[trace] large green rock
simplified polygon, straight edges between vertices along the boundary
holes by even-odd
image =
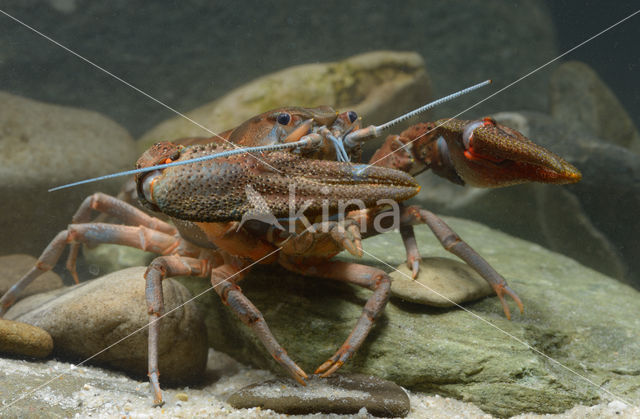
[[[448,218],[450,225],[504,275],[526,305],[524,314],[515,313],[511,322],[505,318],[497,298],[488,298],[465,306],[469,310],[432,308],[392,298],[364,345],[342,369],[376,375],[414,390],[432,392],[473,402],[486,411],[503,416],[526,412],[561,412],[579,403],[589,405],[610,397],[577,373],[621,397],[637,400],[640,395],[640,294],[631,288],[560,255],[470,221]],[[302,368],[310,373],[340,346],[355,323],[370,292],[333,281],[299,277],[273,265],[254,270],[241,284],[245,293],[263,313],[275,336]],[[242,361],[283,373],[283,369],[271,358],[253,334],[210,292],[198,300],[205,311],[210,345]],[[365,241],[366,254],[360,262],[391,270],[374,257],[395,266],[404,262],[404,250],[398,234],[388,234]],[[423,255],[448,256],[426,227],[417,227],[416,234]],[[195,295],[210,286],[205,280],[186,279],[187,284]]]
[[[212,137],[213,132],[221,132],[236,126],[252,117],[268,110],[284,106],[300,106],[311,107],[328,105],[339,111],[353,110],[363,117],[365,124],[382,123],[391,120],[403,112],[422,106],[430,95],[430,85],[422,56],[413,52],[375,51],[353,56],[341,61],[293,66],[258,78],[231,91],[215,101],[205,104],[187,113],[189,120],[179,115],[161,123],[142,136],[138,142],[140,153],[157,141],[196,136]],[[194,124],[196,120],[201,126]]]

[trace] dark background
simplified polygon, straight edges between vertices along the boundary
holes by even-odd
[[[487,78],[494,79],[494,90],[509,83],[635,11],[639,5],[637,1],[411,1],[401,2],[338,1],[304,2],[288,0],[271,3],[246,1],[162,1],[0,0],[0,8],[177,109],[187,111],[261,75],[296,64],[337,60],[362,52],[381,49],[418,51],[425,57],[436,95],[442,95]],[[172,114],[158,105],[4,16],[0,16],[0,89],[40,100],[98,110],[124,125],[136,137]],[[566,56],[563,60],[577,59],[589,63],[615,92],[638,124],[640,116],[640,94],[637,83],[639,66],[640,16],[637,16]],[[545,104],[535,97],[554,67],[550,66],[505,92],[478,109],[478,113],[525,109],[543,110]],[[546,42],[546,36],[535,33],[549,15],[553,18],[556,48]],[[439,115],[449,115],[478,100],[479,95],[442,107]],[[532,15],[530,9],[540,9],[546,16]]]

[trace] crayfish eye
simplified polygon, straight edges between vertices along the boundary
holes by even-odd
[[[279,124],[284,125],[288,125],[291,120],[291,116],[289,113],[283,112],[279,114],[278,113],[277,119],[276,119]]]
[[[357,113],[353,111],[349,111],[348,114],[347,114],[350,121],[352,123],[356,121],[358,116],[357,117]]]

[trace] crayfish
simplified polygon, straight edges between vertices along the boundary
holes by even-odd
[[[163,215],[157,218],[130,204],[98,192],[83,201],[66,230],[60,232],[42,253],[35,266],[0,299],[2,315],[31,281],[55,265],[67,245],[71,245],[67,266],[76,280],[75,264],[80,244],[116,243],[158,253],[145,273],[149,328],[149,376],[156,405],[163,405],[158,368],[158,320],[163,314],[162,279],[175,276],[207,276],[222,300],[261,339],[267,351],[302,385],[309,376],[294,362],[273,335],[259,310],[246,298],[237,284],[255,263],[276,263],[293,272],[352,283],[373,290],[355,327],[342,346],[314,372],[325,377],[339,369],[362,344],[389,299],[391,278],[385,271],[362,264],[331,260],[344,249],[356,256],[363,256],[362,239],[398,227],[406,249],[407,262],[415,278],[418,273],[420,257],[412,225],[426,223],[445,248],[471,266],[494,288],[508,319],[511,315],[504,296],[513,298],[522,313],[522,302],[501,276],[434,213],[415,206],[401,204],[418,193],[420,187],[413,177],[427,169],[457,184],[487,187],[503,186],[531,181],[560,184],[577,182],[582,177],[577,169],[563,159],[528,140],[523,135],[488,118],[472,121],[452,119],[414,125],[399,135],[389,136],[367,165],[359,163],[362,144],[379,134],[379,127],[360,128],[360,118],[352,111],[339,113],[327,106],[315,108],[287,107],[265,112],[214,138],[193,138],[155,144],[138,159],[135,180],[138,198],[144,208]],[[123,225],[90,222],[93,209],[119,219]]]

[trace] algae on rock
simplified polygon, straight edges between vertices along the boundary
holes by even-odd
[[[189,118],[198,122],[200,126],[180,116],[175,117],[161,123],[142,136],[139,142],[140,153],[157,141],[199,136],[212,137],[212,133],[200,127],[201,125],[216,133],[232,128],[252,117],[268,110],[284,106],[298,106],[311,107],[328,105],[337,110],[354,109],[368,124],[384,122],[420,105],[430,96],[430,84],[421,55],[413,52],[378,51],[354,56],[342,61],[336,62],[299,65],[266,75],[233,90],[217,100],[201,106],[186,114]]]
[[[465,306],[495,327],[462,310],[427,307],[392,298],[363,345],[342,369],[379,376],[414,390],[432,392],[473,402],[486,411],[503,416],[526,412],[562,412],[578,404],[592,404],[607,396],[591,384],[529,348],[523,342],[544,353],[622,397],[640,397],[640,312],[638,291],[537,245],[517,239],[470,221],[447,218],[452,227],[505,277],[524,302],[525,314],[515,313],[511,322],[505,318],[497,298],[489,298]],[[253,270],[241,284],[243,290],[262,312],[275,336],[293,358],[305,371],[312,371],[334,353],[350,332],[370,292],[330,280],[300,277],[272,265]],[[283,374],[284,370],[270,357],[256,337],[222,304],[214,292],[197,300],[205,312],[210,345],[242,361]],[[364,250],[395,267],[404,262],[405,254],[399,235],[391,233],[365,240]],[[450,257],[426,227],[417,227],[416,236],[423,255]],[[208,282],[193,278],[183,281],[195,294],[210,286]],[[390,270],[375,258],[366,254],[360,262]]]

